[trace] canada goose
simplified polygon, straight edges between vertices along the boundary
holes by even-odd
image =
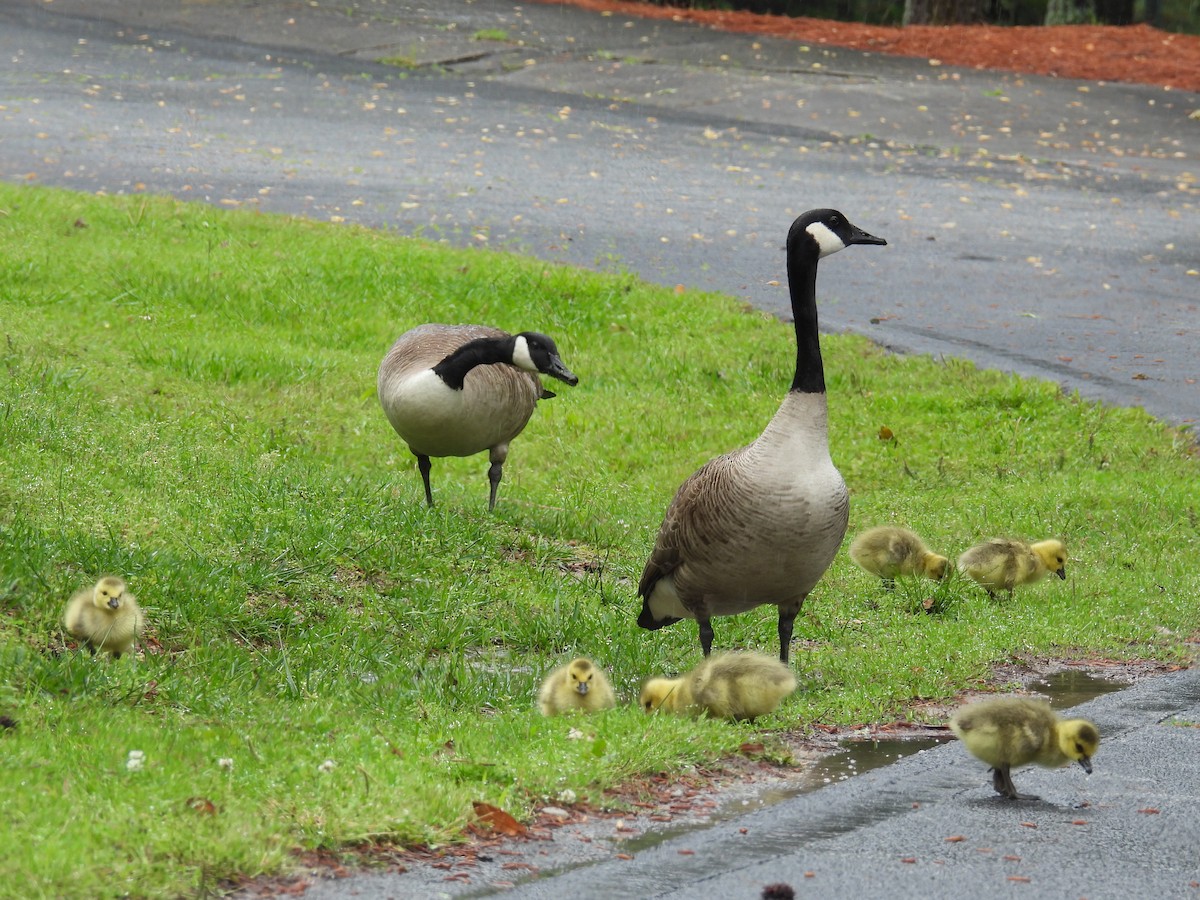
[[[1003,697],[970,704],[956,712],[949,722],[950,728],[964,743],[970,753],[993,768],[993,789],[1011,799],[1020,799],[1010,775],[1011,768],[1033,763],[1049,768],[1057,768],[1073,760],[1078,762],[1089,775],[1092,771],[1091,759],[1099,745],[1099,731],[1092,722],[1082,719],[1061,720],[1045,700],[1021,697]]]
[[[857,535],[849,547],[849,555],[858,566],[867,572],[881,578],[885,589],[893,589],[895,577],[922,575],[933,580],[943,580],[947,571],[948,559],[930,551],[919,536],[910,530],[896,526],[876,526]]]
[[[377,381],[378,397],[389,422],[416,457],[423,480],[427,504],[433,506],[430,482],[430,457],[469,456],[488,449],[491,463],[488,474],[490,485],[489,510],[493,510],[510,441],[524,429],[539,399],[555,396],[542,388],[538,372],[575,386],[579,379],[561,362],[554,340],[543,334],[525,331],[515,336],[488,326],[424,324],[411,329],[396,340],[381,362]]]
[[[1001,538],[992,538],[966,550],[957,560],[957,568],[982,586],[993,599],[999,591],[1006,591],[1011,599],[1015,586],[1036,583],[1052,570],[1061,579],[1066,579],[1065,564],[1068,554],[1063,543],[1056,539],[1043,540],[1032,544],[1020,540]]]
[[[552,716],[575,710],[590,712],[615,707],[615,694],[605,674],[588,658],[576,658],[569,663],[554,670],[547,676],[540,690],[538,704],[543,716]]]
[[[77,591],[68,602],[62,619],[68,633],[85,642],[92,655],[98,650],[109,652],[116,659],[129,649],[144,628],[144,616],[132,594],[127,591],[125,581],[118,577],[108,576],[99,580],[94,586]]]
[[[708,657],[686,675],[676,679],[658,678],[648,680],[641,691],[640,705],[647,713],[662,708],[672,712],[708,712],[711,716],[736,720],[751,719],[773,712],[784,698],[796,689],[796,680],[787,665],[776,659],[752,652],[734,652]]]
[[[804,213],[791,224],[787,239],[787,267],[797,347],[795,372],[789,393],[761,435],[752,444],[711,460],[683,482],[667,510],[637,590],[643,601],[638,625],[654,630],[688,617],[697,620],[703,655],[709,656],[713,639],[711,617],[737,614],[763,604],[777,605],[781,661],[787,662],[794,621],[806,597],[833,560],[847,529],[849,499],[845,484],[829,455],[826,390],[817,324],[816,283],[817,261],[852,244],[885,245],[886,241],[860,230],[836,210],[818,209]]]

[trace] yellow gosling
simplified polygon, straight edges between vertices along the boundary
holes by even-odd
[[[118,577],[108,576],[100,579],[94,586],[77,591],[69,601],[63,614],[63,623],[68,632],[85,643],[92,655],[98,650],[110,653],[115,658],[128,651],[144,627],[144,616],[133,595],[128,592],[124,580]]]
[[[1032,763],[1049,768],[1060,767],[1072,761],[1078,762],[1089,775],[1092,771],[1091,758],[1098,749],[1100,739],[1098,730],[1092,722],[1082,719],[1061,720],[1045,700],[1021,697],[1004,697],[974,703],[961,708],[951,719],[949,725],[971,754],[992,767],[994,790],[1009,799],[1037,799],[1029,794],[1023,797],[1017,793],[1011,778],[1011,769]]]
[[[569,663],[554,670],[545,680],[540,690],[538,702],[540,712],[545,716],[553,716],[572,711],[594,712],[615,706],[615,696],[607,676],[588,658],[576,658]]]

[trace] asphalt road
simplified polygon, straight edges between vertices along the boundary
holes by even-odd
[[[690,25],[593,15],[569,7],[488,0],[421,5],[411,0],[364,0],[332,5],[222,0],[175,5],[143,0],[0,0],[0,177],[89,190],[162,192],[192,199],[385,227],[462,244],[484,244],[585,266],[630,270],[659,283],[720,290],[781,314],[787,310],[782,242],[792,217],[807,208],[832,205],[889,242],[888,249],[832,262],[821,278],[822,327],[861,332],[896,350],[971,358],[980,365],[1053,379],[1087,397],[1144,408],[1177,424],[1200,419],[1196,348],[1200,343],[1200,229],[1196,95],[1143,86],[1089,84],[971,71],[704,30]]]
[[[146,0],[0,0],[0,179],[114,193],[157,192],[192,200],[378,226],[462,244],[517,250],[550,260],[633,271],[652,281],[723,291],[782,313],[787,305],[782,242],[793,215],[813,206],[835,206],[890,245],[870,254],[839,257],[821,271],[822,326],[858,331],[899,350],[968,357],[981,365],[1050,378],[1082,394],[1188,424],[1200,419],[1196,358],[1200,320],[1200,219],[1197,213],[1197,96],[1142,86],[1087,84],[978,72],[708,31],[685,25],[596,16],[565,7],[484,0],[419,5],[409,0],[351,0],[331,6],[282,0],[216,0],[171,5]],[[516,889],[518,897],[757,897],[762,884],[781,880],[824,897],[1200,897],[1200,822],[1195,815],[1200,762],[1200,681],[1182,672],[1088,704],[1105,737],[1094,774],[1031,771],[1016,780],[1045,800],[1011,805],[992,798],[984,770],[950,745],[723,825]],[[433,880],[379,881],[374,876],[314,887],[311,896],[439,896],[448,889]]]

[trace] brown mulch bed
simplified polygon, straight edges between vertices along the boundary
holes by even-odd
[[[738,11],[706,10],[660,6],[634,0],[536,0],[622,15],[690,22],[724,30],[751,33],[879,53],[926,58],[958,67],[1002,70],[1075,79],[1151,84],[1200,93],[1200,36],[1169,33],[1146,25],[1100,26],[1009,27],[986,25],[954,26],[880,26],[821,19],[767,15]]]

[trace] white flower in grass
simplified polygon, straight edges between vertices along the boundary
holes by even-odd
[[[234,762],[232,758],[223,757],[218,759],[218,764],[219,768],[230,771],[232,771],[234,766]]]
[[[128,754],[126,765],[127,770],[131,772],[143,770],[145,755],[143,751],[137,750],[131,750]]]
[[[332,759],[327,759],[318,766],[318,770],[322,773],[327,773],[331,772],[335,769],[337,764]]]
[[[578,729],[571,727],[568,732],[567,739],[572,740],[582,740],[585,736],[583,732]]]
[[[557,799],[559,802],[567,804],[573,804],[576,802],[577,798],[576,792],[568,788],[559,792]]]

